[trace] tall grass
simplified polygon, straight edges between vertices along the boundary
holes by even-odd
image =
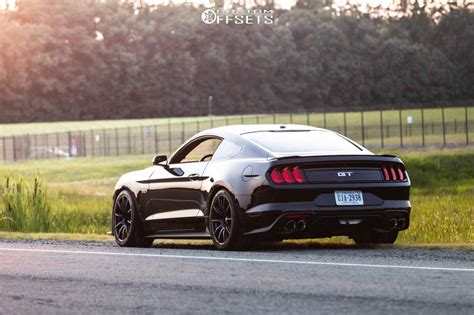
[[[1,198],[0,203],[0,230],[23,232],[57,232],[80,233],[104,233],[110,229],[110,198],[95,196],[83,196],[59,191],[50,193],[46,191],[44,184],[37,177],[29,180],[21,176],[7,175],[0,185]]]
[[[36,177],[30,181],[26,181],[23,177],[19,176],[7,175],[0,187],[1,194],[0,213],[0,226],[7,230],[14,231],[39,232],[45,232],[50,231],[51,225],[51,207],[43,184]]]

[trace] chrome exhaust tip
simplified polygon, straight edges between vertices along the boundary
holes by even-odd
[[[291,220],[287,221],[287,222],[285,226],[285,230],[286,232],[291,233],[295,231],[296,227],[296,221],[294,220]]]
[[[394,229],[397,228],[398,222],[396,218],[391,218],[388,222],[388,226],[390,229]]]
[[[400,218],[399,220],[398,218],[397,224],[397,228],[400,229],[404,229],[406,226],[406,219],[404,218]]]
[[[296,230],[301,232],[302,231],[306,229],[306,224],[305,220],[299,220],[296,224]]]

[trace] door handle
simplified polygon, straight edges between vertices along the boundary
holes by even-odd
[[[190,174],[188,177],[192,180],[198,180],[196,179],[200,176],[199,175],[198,173],[192,173],[194,174]]]

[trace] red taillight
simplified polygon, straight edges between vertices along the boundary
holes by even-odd
[[[294,177],[293,177],[292,173],[289,168],[290,167],[285,167],[282,171],[281,173],[284,180],[288,183],[294,183],[295,181]]]
[[[404,174],[403,170],[399,167],[397,168],[400,180],[404,180],[405,178],[404,179]]]
[[[406,179],[405,173],[402,167],[397,165],[383,165],[382,169],[385,182],[386,181],[405,181]]]
[[[278,184],[283,183],[284,181],[281,174],[279,170],[275,169],[271,172],[271,177],[272,181]]]
[[[397,179],[396,173],[394,168],[392,164],[390,167],[390,169],[392,177],[392,179],[396,181]]]
[[[386,166],[385,165],[383,166],[384,178],[387,182],[388,181],[390,180],[390,177]]]
[[[297,166],[293,168],[292,174],[295,180],[299,183],[303,183],[304,181],[304,179],[302,175],[301,171],[298,166]]]
[[[283,184],[288,183],[286,184],[299,183],[304,183],[305,179],[303,173],[299,167],[295,166],[296,167],[285,167],[281,169],[276,168],[272,170],[270,176],[273,182],[277,184]]]

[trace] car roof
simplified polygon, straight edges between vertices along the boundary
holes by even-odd
[[[257,132],[274,131],[296,131],[309,130],[330,131],[325,129],[310,126],[294,124],[251,124],[249,125],[235,125],[219,127],[203,131],[198,135],[219,135],[226,136],[230,135],[239,136],[245,134]]]

